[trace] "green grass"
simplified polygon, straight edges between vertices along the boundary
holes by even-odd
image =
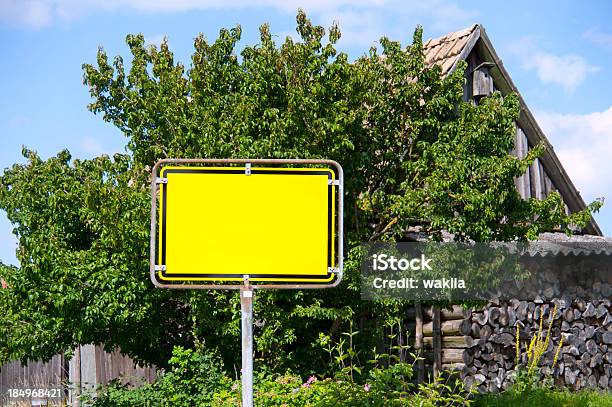
[[[511,390],[500,394],[494,395],[491,394],[478,396],[473,405],[476,407],[509,407],[522,406],[555,407],[612,407],[612,392],[600,392],[592,390],[585,390],[578,392],[571,392],[567,390],[552,390],[544,388],[539,388],[528,392],[518,393]]]

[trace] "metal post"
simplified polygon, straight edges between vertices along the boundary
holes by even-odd
[[[241,321],[242,343],[242,367],[241,371],[242,391],[242,407],[253,407],[253,296],[254,292],[252,288],[248,283],[248,279],[245,279],[245,286],[241,288],[240,292],[241,304]]]

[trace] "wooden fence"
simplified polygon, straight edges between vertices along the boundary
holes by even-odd
[[[74,355],[69,361],[62,355],[56,355],[48,362],[30,361],[24,365],[17,361],[6,364],[0,368],[0,405],[8,405],[8,389],[22,388],[32,388],[61,389],[69,405],[77,406],[77,396],[86,392],[93,392],[100,385],[105,385],[114,379],[119,379],[124,383],[136,386],[146,382],[152,382],[157,376],[157,369],[153,366],[138,366],[128,357],[124,355],[118,350],[109,353],[104,351],[102,345],[83,345],[75,349]]]

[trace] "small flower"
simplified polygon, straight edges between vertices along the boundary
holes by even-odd
[[[296,394],[299,390],[299,388],[294,388],[292,391],[293,394]]]
[[[370,386],[367,382],[364,386],[364,390],[365,392],[369,392],[370,390]]]
[[[302,384],[302,387],[309,388],[311,384],[317,380],[315,376],[313,375],[314,376],[310,376],[305,383]]]
[[[236,382],[232,385],[231,390],[233,391],[237,390],[239,386],[238,382]]]

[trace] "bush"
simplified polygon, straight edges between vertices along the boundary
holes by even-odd
[[[449,383],[439,380],[416,387],[405,374],[405,366],[394,365],[396,368],[382,369],[374,369],[365,384],[356,383],[347,376],[343,377],[318,379],[313,375],[303,382],[300,377],[290,373],[283,375],[261,377],[255,384],[255,405],[259,407],[281,406],[285,407],[368,406],[455,406],[467,406],[471,404],[467,398],[468,394],[463,390],[460,382]],[[211,405],[215,407],[232,407],[240,404],[240,389],[239,382],[235,382],[231,388],[222,390],[216,393]],[[410,391],[398,391],[397,389],[413,389]]]
[[[440,380],[417,386],[412,381],[412,364],[398,362],[384,367],[374,367],[362,378],[362,382],[357,382],[348,370],[341,371],[333,378],[318,378],[313,375],[305,380],[291,372],[276,374],[265,371],[257,373],[254,381],[255,395],[255,405],[260,407],[285,406],[404,406],[469,405],[468,394],[464,391],[460,382],[448,383]],[[81,398],[86,404],[101,407],[206,406],[227,407],[240,405],[241,393],[240,381],[229,378],[223,371],[223,365],[216,355],[195,350],[187,350],[176,347],[169,362],[170,369],[154,383],[134,389],[116,380],[107,387],[98,389],[97,395],[86,395]]]
[[[334,377],[318,377],[313,375],[305,379],[290,371],[283,374],[260,371],[254,377],[255,405],[259,407],[282,406],[286,407],[361,406],[381,407],[386,406],[489,406],[506,407],[522,405],[535,406],[595,406],[599,407],[612,406],[612,394],[593,391],[583,391],[576,393],[544,386],[534,387],[515,386],[502,394],[495,395],[489,394],[472,397],[465,391],[461,382],[441,379],[418,385],[413,383],[413,364],[397,362],[387,365],[376,365],[362,375],[359,381],[349,374],[356,368],[339,370]],[[217,355],[199,350],[187,350],[176,347],[169,362],[170,369],[154,383],[137,388],[131,388],[117,381],[98,391],[96,397],[91,395],[82,397],[85,404],[97,407],[115,407],[196,406],[229,407],[239,406],[241,401],[241,386],[239,380],[232,379],[225,373],[220,359]]]
[[[122,383],[118,380],[113,380],[107,387],[98,389],[97,396],[90,394],[86,394],[80,398],[84,405],[91,405],[97,407],[144,407],[160,405],[158,393],[154,387],[150,385],[146,385],[136,388],[131,388],[127,385]]]
[[[255,405],[259,407],[284,406],[299,406],[360,405],[365,406],[372,405],[381,405],[373,402],[375,395],[368,394],[364,388],[348,381],[325,379],[319,380],[312,376],[304,382],[300,377],[291,373],[287,373],[283,375],[273,375],[261,377],[255,384]],[[232,407],[240,404],[241,390],[238,380],[230,389],[226,389],[216,392],[212,405],[216,407]]]
[[[173,355],[169,362],[170,369],[153,384],[148,384],[138,388],[132,388],[118,381],[114,381],[105,388],[98,389],[97,395],[85,395],[82,400],[87,404],[91,403],[97,407],[138,407],[161,406],[186,407],[210,405],[214,394],[217,389],[226,387],[232,381],[224,375],[222,360],[212,353],[174,347]]]

